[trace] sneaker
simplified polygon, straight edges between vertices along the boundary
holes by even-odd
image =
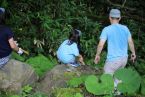
[[[81,65],[76,63],[74,64],[70,64],[71,66],[76,67],[80,66]]]
[[[124,94],[122,93],[118,90],[116,89],[118,88],[114,88],[114,95],[117,96]]]

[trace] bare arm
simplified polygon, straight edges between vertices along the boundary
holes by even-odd
[[[10,38],[8,41],[10,45],[10,46],[14,51],[18,52],[19,50],[19,49],[16,44],[13,38]]]
[[[132,54],[135,54],[135,51],[134,44],[131,36],[128,40],[130,51],[131,49]]]
[[[79,55],[78,57],[78,61],[83,65],[85,65],[85,63],[84,63],[82,55]]]
[[[106,40],[101,39],[99,42],[97,49],[97,51],[96,55],[100,55],[104,46]]]
[[[136,58],[135,49],[132,37],[131,37],[128,39],[129,47],[132,53],[131,56],[131,61],[132,59],[133,63]]]
[[[104,46],[104,45],[106,41],[106,40],[101,39],[99,42],[97,49],[97,51],[94,62],[95,62],[96,65],[100,60],[100,55]]]

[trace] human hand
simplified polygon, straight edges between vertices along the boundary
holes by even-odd
[[[84,60],[83,62],[82,60],[81,65],[85,65]]]
[[[80,54],[78,61],[82,64],[80,65],[85,65],[84,60],[83,62],[83,58]]]
[[[23,51],[20,47],[17,53],[20,55],[23,54]]]
[[[101,56],[97,55],[95,57],[94,63],[97,64],[98,64],[99,60],[100,62],[100,57]]]
[[[79,57],[79,59],[78,59],[81,64],[83,61],[83,57]]]
[[[132,52],[130,60],[134,63],[135,59],[136,59],[136,55],[133,53]]]

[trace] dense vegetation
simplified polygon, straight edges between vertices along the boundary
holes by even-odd
[[[145,1],[141,0],[85,0],[0,0],[0,6],[6,8],[7,19],[7,23],[12,29],[15,35],[15,38],[18,42],[21,47],[29,51],[30,55],[29,57],[38,55],[40,53],[46,56],[50,56],[56,57],[56,51],[61,42],[66,39],[70,31],[74,28],[80,29],[82,32],[81,42],[82,52],[85,59],[86,63],[92,66],[95,66],[93,62],[96,52],[96,48],[102,28],[109,25],[108,15],[110,8],[119,8],[122,13],[122,18],[121,23],[127,25],[131,31],[135,44],[136,51],[137,55],[137,61],[133,64],[129,61],[128,66],[138,71],[141,76],[145,76],[145,55],[144,57],[145,51],[145,35],[144,31],[145,21],[144,17],[145,15]],[[102,59],[99,65],[103,65],[106,53],[104,52],[102,56]],[[30,60],[26,62],[31,63]],[[28,56],[25,56],[27,60]],[[77,97],[82,97],[80,96],[74,96]],[[106,51],[106,48],[103,50]],[[42,75],[42,73],[39,74]],[[32,60],[34,59],[29,59]]]

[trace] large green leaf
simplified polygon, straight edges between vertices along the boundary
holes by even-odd
[[[81,93],[75,93],[77,94],[73,97],[83,97]]]
[[[97,95],[109,94],[113,91],[114,87],[114,83],[113,78],[111,75],[107,74],[103,74],[100,79],[100,81],[96,76],[92,75],[90,76],[86,79],[85,84],[86,88],[89,92],[94,94]]]
[[[120,69],[115,72],[114,76],[118,79],[122,81],[122,83],[119,83],[117,87],[118,90],[123,93],[133,94],[139,89],[141,81],[141,78],[137,72],[129,68],[128,69],[126,68],[124,69]]]
[[[67,84],[72,87],[77,87],[81,84],[85,82],[85,79],[88,77],[86,76],[79,76],[81,77],[76,77],[70,80],[69,80]]]

